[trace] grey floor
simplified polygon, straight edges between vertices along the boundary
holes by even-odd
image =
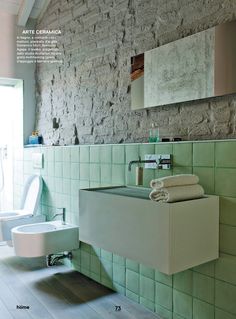
[[[13,249],[4,245],[0,245],[0,319],[119,319],[157,319],[159,317],[141,306],[114,292],[98,284],[77,272],[71,270],[63,265],[47,268],[45,262],[45,258],[22,258],[14,256]],[[29,306],[29,309],[17,309],[17,306]],[[115,311],[116,306],[120,306],[122,311]]]

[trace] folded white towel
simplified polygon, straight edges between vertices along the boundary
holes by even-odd
[[[203,197],[204,193],[204,190],[201,185],[197,184],[193,185],[183,186],[176,186],[172,187],[164,188],[153,189],[150,194],[149,196],[151,200],[156,201],[165,202],[169,202],[167,203],[173,202],[192,199],[199,198]]]
[[[169,176],[152,180],[151,180],[150,184],[151,188],[156,188],[169,187],[187,185],[193,185],[198,183],[199,181],[199,180],[198,176],[190,174],[181,174],[177,175]]]

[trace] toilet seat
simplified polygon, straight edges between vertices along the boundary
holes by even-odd
[[[25,224],[34,223],[45,221],[45,216],[41,215],[36,215],[38,209],[42,191],[42,180],[41,176],[37,175],[31,175],[27,180],[24,187],[23,194],[21,201],[20,209],[16,210],[0,212],[0,241],[11,241],[11,228],[18,226]]]
[[[32,214],[25,210],[15,210],[13,211],[4,211],[0,212],[0,222],[1,220],[10,219],[15,219],[20,217],[18,216],[25,216],[23,217],[29,216],[33,215]]]
[[[39,175],[32,175],[30,176],[29,176],[25,184],[23,192],[23,197],[22,195],[20,210],[27,211],[33,215],[35,215],[37,212],[41,196],[42,190],[42,177]]]

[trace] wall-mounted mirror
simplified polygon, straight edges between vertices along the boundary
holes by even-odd
[[[146,108],[187,101],[236,93],[236,43],[235,39],[236,31],[236,21],[226,23],[170,43],[131,58],[131,107],[133,110],[142,108]]]

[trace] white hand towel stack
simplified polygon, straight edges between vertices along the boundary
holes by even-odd
[[[179,175],[170,176],[152,180],[150,183],[152,190],[149,196],[151,200],[155,201],[166,202],[173,202],[192,199],[201,198],[204,194],[204,190],[201,185],[198,185],[199,179],[196,175],[188,174],[181,174]]]

